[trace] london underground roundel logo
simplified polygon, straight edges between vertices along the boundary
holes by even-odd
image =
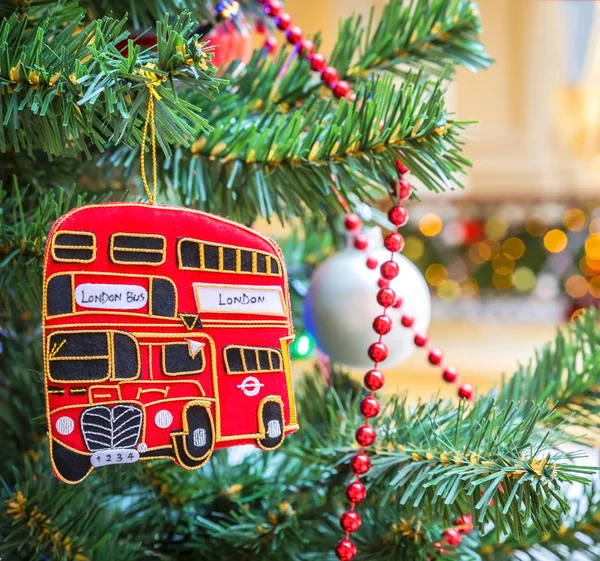
[[[237,387],[241,389],[246,396],[254,396],[259,393],[260,389],[263,385],[256,377],[250,376],[244,379]]]

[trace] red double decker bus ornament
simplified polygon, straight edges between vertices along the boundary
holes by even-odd
[[[79,483],[98,467],[166,457],[188,470],[197,469],[206,463],[215,449],[249,443],[266,450],[276,449],[297,426],[288,347],[293,337],[287,274],[281,250],[272,240],[244,226],[219,217],[186,208],[144,203],[106,203],[79,207],[60,218],[49,233],[44,262],[43,319],[44,373],[51,458],[56,477],[67,483]]]

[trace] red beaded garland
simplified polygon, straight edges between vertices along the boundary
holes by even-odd
[[[394,303],[393,306],[394,308],[398,309],[402,306],[403,302],[402,298],[397,298]]]
[[[397,189],[395,190],[395,194],[399,195],[400,200],[403,201],[411,197],[412,191],[412,187],[409,182],[405,179],[400,179],[397,184]]]
[[[384,244],[385,248],[392,252],[397,252],[402,250],[404,246],[404,239],[402,235],[396,232],[393,232],[384,237]]]
[[[459,389],[458,394],[460,398],[470,400],[472,399],[474,394],[474,390],[472,386],[470,384],[466,383],[461,385]]]
[[[401,318],[401,324],[405,327],[409,328],[413,326],[415,321],[414,317],[405,315],[404,314]]]
[[[440,542],[435,542],[433,545],[436,551],[439,555],[444,555],[446,551],[445,549]]]
[[[277,44],[277,40],[276,38],[272,36],[268,36],[265,40],[264,44],[264,48],[266,49],[268,53],[272,53],[276,50]]]
[[[378,262],[376,258],[372,257],[368,257],[366,261],[366,265],[369,269],[373,270],[378,266]]]
[[[300,45],[300,46],[299,50],[300,54],[305,54],[309,56],[313,53],[314,49],[314,44],[311,40],[307,39],[303,39]]]
[[[326,60],[324,55],[320,53],[316,53],[311,56],[310,64],[313,71],[322,72],[326,67]]]
[[[334,90],[335,97],[340,98],[345,98],[351,91],[351,86],[346,80],[341,80],[336,83]]]
[[[429,351],[428,358],[429,362],[433,365],[437,365],[441,364],[443,356],[443,354],[441,350],[436,348]]]
[[[474,528],[472,519],[472,515],[468,514],[461,515],[456,521],[455,525],[461,534],[467,534],[471,532]]]
[[[303,32],[301,28],[297,26],[291,26],[286,32],[286,36],[289,43],[293,45],[297,45],[300,44],[303,38]]]
[[[347,539],[339,540],[335,550],[336,555],[340,561],[351,561],[355,556],[357,551],[356,547],[353,542]]]
[[[399,160],[397,159],[396,158],[395,163],[396,168],[399,173],[399,174],[403,175],[409,172],[408,168]]]
[[[363,415],[367,418],[371,418],[377,416],[379,413],[381,408],[378,400],[374,397],[368,396],[361,401],[360,405],[360,409]]]
[[[414,337],[414,342],[417,347],[423,347],[427,344],[428,340],[428,339],[427,335],[416,334]]]
[[[375,332],[381,335],[385,335],[391,331],[393,324],[392,320],[389,316],[385,315],[380,315],[374,319],[373,324],[373,328]]]
[[[442,533],[444,540],[448,545],[456,547],[460,544],[462,540],[462,536],[458,529],[453,528],[449,528]]]
[[[346,532],[355,532],[360,528],[361,524],[361,518],[359,514],[355,511],[346,511],[341,515],[340,520],[340,525],[342,529]]]
[[[345,227],[348,231],[353,232],[361,228],[362,224],[361,218],[355,213],[351,213],[346,215],[344,222]]]
[[[366,488],[361,482],[356,481],[349,484],[346,489],[346,496],[350,502],[357,503],[363,501],[366,497],[367,493]]]
[[[443,380],[449,383],[454,383],[458,378],[458,372],[456,368],[451,366],[444,368],[443,375]]]
[[[383,375],[380,371],[376,369],[372,369],[365,374],[364,381],[365,386],[370,390],[375,391],[383,387],[385,381]]]
[[[269,0],[266,4],[264,9],[264,13],[269,16],[274,18],[278,16],[282,12],[283,8],[282,3],[278,0]]]
[[[385,288],[389,287],[390,282],[388,280],[381,278],[379,278],[377,282],[379,288]]]
[[[370,457],[366,454],[361,452],[352,457],[350,463],[352,471],[356,474],[361,475],[369,471],[371,464]]]
[[[397,226],[401,226],[405,225],[408,219],[408,211],[404,207],[400,206],[396,206],[391,209],[388,213],[388,218],[392,224]]]
[[[339,80],[339,75],[338,70],[331,66],[327,66],[322,72],[321,75],[322,79],[325,83],[331,87]]]
[[[372,426],[368,425],[363,425],[356,430],[355,437],[358,444],[364,447],[371,445],[376,439],[376,431]]]
[[[392,306],[396,300],[396,295],[393,289],[389,288],[390,287],[385,287],[378,291],[377,295],[377,302],[385,308]]]
[[[285,31],[289,28],[292,22],[292,19],[289,13],[283,11],[275,20],[275,24],[278,29]]]
[[[355,248],[362,251],[368,248],[369,242],[368,237],[364,234],[357,234],[354,239],[353,243]]]
[[[371,344],[368,350],[368,355],[370,359],[377,363],[383,362],[388,356],[389,352],[388,347],[384,343],[380,342],[375,343]]]
[[[387,280],[391,280],[398,276],[399,272],[399,264],[392,260],[388,260],[381,265],[380,270],[381,276]]]

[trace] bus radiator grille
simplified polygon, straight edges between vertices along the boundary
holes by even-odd
[[[127,404],[119,404],[113,407],[103,406],[97,406],[86,409],[81,416],[81,428],[86,445],[90,451],[133,447],[138,443],[141,432],[143,417],[142,411],[137,407]]]

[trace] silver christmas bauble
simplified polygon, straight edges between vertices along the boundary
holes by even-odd
[[[384,311],[375,298],[378,292],[379,266],[373,270],[366,267],[367,256],[376,258],[379,265],[390,258],[390,252],[382,246],[380,232],[375,238],[371,232],[369,250],[365,252],[348,247],[325,261],[314,272],[304,304],[304,317],[307,331],[313,336],[318,346],[332,361],[356,368],[368,368],[374,366],[367,354],[368,346],[379,339],[372,326],[374,319]],[[426,334],[431,314],[431,300],[427,285],[420,272],[412,262],[399,253],[393,257],[400,267],[399,275],[389,283],[402,302],[400,309],[389,307],[387,313],[393,321],[393,329],[382,338],[389,350],[389,355],[379,368],[388,368],[398,364],[408,357],[415,349],[412,330],[402,326],[400,322],[402,315],[412,316],[415,320],[413,328],[417,333]]]

